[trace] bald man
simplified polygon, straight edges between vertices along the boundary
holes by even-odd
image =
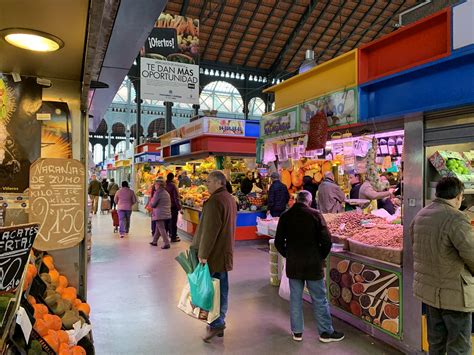
[[[332,172],[326,172],[324,176],[324,180],[320,185],[318,191],[318,202],[319,210],[323,213],[339,213],[343,212],[343,203],[345,199],[345,195],[339,186],[334,182],[334,176]]]

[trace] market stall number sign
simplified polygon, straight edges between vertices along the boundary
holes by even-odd
[[[386,333],[399,339],[401,338],[402,331],[401,316],[402,312],[401,301],[401,276],[397,273],[382,269],[347,258],[344,258],[331,254],[329,258],[329,264],[327,281],[329,293],[329,300],[332,306],[343,310],[381,330]]]
[[[41,227],[37,238],[34,247],[43,251],[47,251],[68,248],[76,245],[82,241],[84,236],[84,220],[85,208],[84,204],[85,188],[85,170],[83,164],[76,160],[70,159],[39,159],[31,166],[30,173],[30,222],[39,223]]]
[[[28,224],[11,227],[0,228],[0,294],[14,292],[20,284],[23,272],[28,261],[30,251],[32,247],[39,230],[39,224]]]

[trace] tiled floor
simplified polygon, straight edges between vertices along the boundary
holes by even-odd
[[[210,344],[203,343],[200,337],[204,334],[205,324],[191,318],[177,309],[176,305],[186,277],[184,272],[174,258],[190,244],[185,241],[175,244],[168,250],[150,246],[149,218],[136,211],[132,216],[132,231],[127,239],[119,239],[118,234],[114,234],[110,215],[98,215],[93,217],[93,252],[88,271],[88,300],[92,308],[91,316],[97,355],[114,354],[316,354],[400,354],[397,350],[368,336],[342,321],[334,320],[335,329],[346,333],[346,339],[341,343],[323,344],[318,342],[310,305],[306,303],[304,308],[306,325],[303,342],[297,343],[291,339],[289,332],[288,302],[278,297],[278,289],[269,285],[269,256],[256,245],[237,245],[234,258],[235,269],[230,274],[230,305],[227,320],[227,329],[224,338],[217,338]]]

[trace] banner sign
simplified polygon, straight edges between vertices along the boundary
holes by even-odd
[[[28,187],[28,181],[30,164],[40,157],[41,147],[41,123],[36,118],[36,114],[41,107],[42,89],[36,82],[36,78],[25,78],[24,76],[20,82],[14,82],[10,75],[0,75],[0,193],[23,193]]]
[[[204,118],[207,126],[206,129],[206,133],[211,134],[224,135],[241,136],[245,136],[245,121],[242,120],[230,119],[208,118]]]
[[[51,119],[42,122],[41,133],[41,158],[72,158],[71,129],[70,114],[68,104],[64,102],[43,101],[41,109],[41,113],[46,113],[50,115]]]
[[[328,123],[328,127],[333,127],[357,123],[358,118],[357,103],[357,88],[351,88],[343,91],[336,92],[331,94],[319,97],[306,102],[301,107],[301,114],[300,131],[303,133],[307,133],[309,126],[309,122],[310,118],[320,111],[324,111],[327,117]]]
[[[162,13],[156,22],[155,28],[152,31],[146,41],[142,53],[146,57],[161,60],[190,64],[197,64],[199,61],[199,20],[181,16]]]
[[[37,250],[48,251],[68,248],[78,244],[84,237],[84,228],[85,208],[84,204],[85,190],[85,170],[82,163],[73,159],[57,159],[50,158],[37,160],[31,167],[30,176],[30,222],[41,223],[40,231],[34,246]]]
[[[23,272],[27,264],[30,252],[39,230],[39,224],[28,224],[26,225],[22,225],[4,228],[0,228],[0,294],[14,292],[20,284]]]
[[[269,138],[288,134],[293,133],[297,131],[298,123],[298,106],[290,109],[277,112],[271,113],[262,117],[260,123],[260,138]]]
[[[141,79],[141,94],[143,99],[186,103],[193,104],[199,104],[199,66],[195,65],[170,62],[147,58],[142,58],[140,71]]]

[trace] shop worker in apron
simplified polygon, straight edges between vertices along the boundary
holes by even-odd
[[[302,341],[304,326],[302,297],[305,283],[309,291],[312,301],[313,311],[319,334],[319,340],[326,343],[344,340],[344,334],[334,330],[331,316],[327,299],[323,268],[332,245],[331,236],[324,219],[318,210],[311,208],[312,196],[310,192],[303,190],[298,193],[295,204],[288,210],[281,215],[278,223],[275,241],[275,246],[280,254],[286,258],[286,274],[289,280],[290,292],[290,315],[292,336],[294,341]]]
[[[414,255],[414,295],[426,305],[428,330],[429,354],[456,354],[471,355],[472,347],[471,341],[472,313],[474,309],[474,235],[470,220],[464,213],[459,210],[463,200],[464,184],[455,177],[445,177],[440,180],[436,187],[436,199],[430,204],[418,212],[410,227],[410,234],[412,238]]]
[[[200,222],[193,240],[191,248],[197,251],[198,257],[201,264],[208,264],[212,277],[220,280],[220,316],[208,326],[206,335],[203,337],[203,341],[208,342],[216,336],[223,337],[226,326],[225,319],[228,307],[228,295],[229,289],[228,272],[232,270],[233,266],[233,251],[235,236],[237,212],[237,207],[234,199],[230,193],[226,190],[226,179],[224,174],[219,171],[213,171],[208,175],[206,183],[210,196],[208,200],[204,203]]]

